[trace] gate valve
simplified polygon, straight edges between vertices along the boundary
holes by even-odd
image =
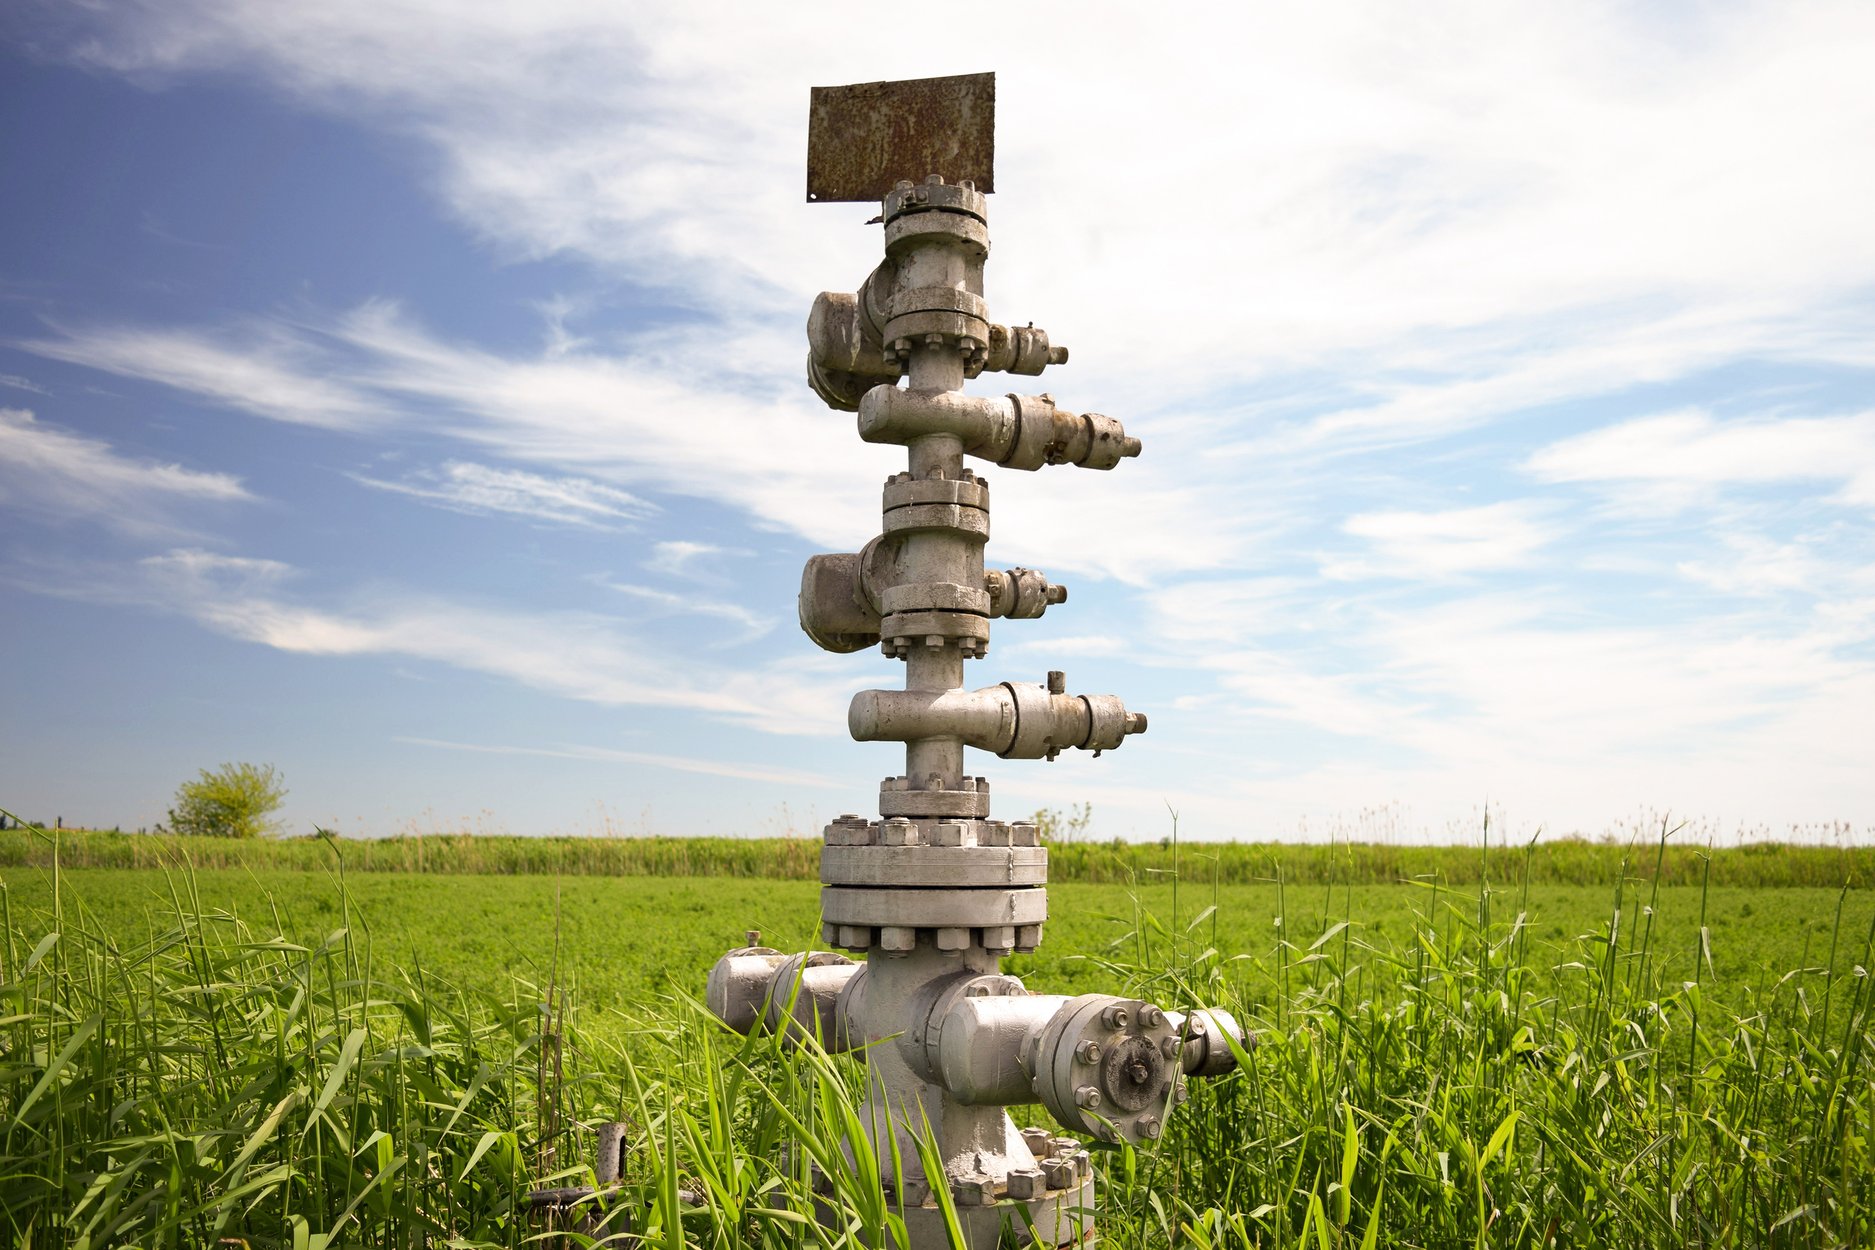
[[[1042,616],[1047,607],[1064,603],[1067,598],[1067,587],[1050,583],[1044,575],[1034,570],[1018,567],[1006,571],[986,570],[985,580],[990,599],[990,616],[1017,619],[1034,619]]]
[[[1123,459],[1140,455],[1141,440],[1127,436],[1120,421],[1097,413],[1077,414],[1057,407],[1051,395],[982,397],[955,391],[925,391],[884,386],[868,390],[858,404],[858,433],[868,443],[906,444],[935,434],[958,437],[965,453],[1014,469],[1033,470],[1052,464],[1072,464],[1092,469],[1112,469]]]
[[[1099,752],[1118,748],[1127,736],[1146,732],[1146,715],[1127,711],[1119,697],[1110,695],[1068,695],[1063,673],[1050,672],[1047,684],[1008,682],[974,691],[866,690],[855,695],[849,707],[849,730],[856,741],[911,741],[933,737],[950,738],[1006,758],[1053,758],[1062,750],[1074,748]]]
[[[904,363],[896,350],[887,350],[883,331],[893,308],[891,285],[894,266],[890,261],[876,269],[858,293],[823,292],[816,298],[805,329],[808,341],[807,374],[810,386],[829,407],[839,411],[855,411],[862,397],[875,386],[895,384],[902,375]],[[1009,326],[986,322],[986,342],[978,347],[972,338],[965,375],[972,378],[985,371],[1038,376],[1049,366],[1065,364],[1069,358],[1068,348],[1052,344],[1047,331],[1033,326]],[[963,338],[957,349],[966,350]]]
[[[923,593],[918,588],[929,584],[908,580],[900,564],[901,545],[893,535],[875,539],[862,552],[811,556],[805,565],[797,602],[798,619],[803,632],[824,650],[844,654],[879,644],[883,617],[896,612],[944,610],[991,618],[1034,619],[1067,600],[1067,587],[1050,582],[1042,572],[1022,567],[984,571],[982,591],[973,594],[963,587],[946,586],[944,592]]]

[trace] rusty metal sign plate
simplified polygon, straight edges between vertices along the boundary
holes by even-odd
[[[982,193],[993,192],[995,74],[985,73],[950,77],[866,83],[811,89],[806,199],[811,202],[880,201],[898,180],[920,181],[934,173],[951,182],[971,180]]]

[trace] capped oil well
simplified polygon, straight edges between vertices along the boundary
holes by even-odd
[[[752,944],[721,956],[707,982],[710,1009],[736,1031],[765,1029],[864,1057],[867,1090],[854,1151],[873,1151],[917,1250],[950,1244],[940,1200],[946,1193],[970,1247],[993,1247],[1003,1236],[1048,1246],[1092,1240],[1097,1189],[1093,1159],[1079,1138],[1015,1126],[1006,1107],[1039,1102],[1063,1128],[1100,1141],[1137,1143],[1158,1138],[1188,1079],[1229,1072],[1245,1039],[1236,1022],[1219,1009],[1174,1010],[1119,995],[1037,993],[1000,969],[1004,956],[1037,949],[1048,913],[1047,854],[1033,822],[992,819],[988,782],[965,771],[967,747],[1013,759],[1052,759],[1063,750],[1113,751],[1148,724],[1113,694],[1069,694],[1062,673],[968,689],[965,662],[986,657],[993,619],[1033,619],[1066,601],[1066,590],[1035,570],[985,568],[991,489],[972,461],[1024,472],[1064,465],[1110,471],[1142,450],[1117,419],[1060,407],[1050,395],[970,396],[963,384],[987,371],[1032,376],[1069,359],[1041,328],[993,321],[984,293],[993,169],[994,75],[815,88],[811,102],[807,200],[880,203],[884,258],[852,292],[821,293],[808,319],[808,384],[831,409],[856,413],[860,440],[905,447],[906,466],[883,483],[881,532],[856,553],[814,555],[804,570],[799,600],[800,626],[819,647],[843,654],[875,646],[904,663],[903,689],[861,691],[849,706],[849,730],[856,741],[903,743],[904,769],[880,783],[877,817],[844,814],[826,827],[821,860],[823,942],[835,949],[791,954]],[[942,1172],[924,1169],[919,1138],[935,1145]]]

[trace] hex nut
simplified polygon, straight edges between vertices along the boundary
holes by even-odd
[[[1099,1062],[1102,1052],[1098,1043],[1090,1038],[1082,1041],[1076,1049],[1075,1054],[1078,1061],[1090,1065]]]
[[[910,953],[916,946],[916,929],[907,927],[895,926],[880,927],[878,945],[886,954],[896,956]]]
[[[1148,1115],[1140,1118],[1137,1122],[1138,1130],[1148,1139],[1157,1139],[1161,1136],[1162,1128],[1161,1121],[1155,1116]]]
[[[1131,1014],[1125,1006],[1116,1004],[1105,1009],[1102,1018],[1107,1027],[1114,1029],[1126,1029],[1131,1019]]]
[[[1176,1060],[1180,1058],[1182,1049],[1179,1039],[1175,1036],[1168,1036],[1162,1040],[1160,1048],[1162,1056],[1170,1060]]]
[[[1051,1155],[1058,1157],[1071,1157],[1074,1153],[1082,1148],[1080,1141],[1071,1137],[1059,1136],[1051,1139]]]
[[[961,952],[970,946],[970,929],[963,927],[940,927],[935,930],[935,944],[938,950],[948,952]]]
[[[1051,1190],[1060,1190],[1072,1188],[1079,1182],[1078,1172],[1072,1156],[1066,1157],[1052,1157],[1042,1162],[1041,1167],[1047,1187]]]
[[[981,929],[982,945],[986,950],[994,952],[1008,952],[1016,946],[1016,928],[1012,926],[992,926]]]
[[[1082,1085],[1077,1088],[1075,1094],[1076,1104],[1089,1110],[1101,1107],[1102,1099],[1099,1089],[1092,1085]]]
[[[1076,1152],[1073,1157],[1077,1175],[1084,1180],[1092,1175],[1092,1164],[1090,1152],[1084,1149]]]
[[[1013,1169],[1008,1173],[1006,1185],[1007,1194],[1011,1199],[1030,1200],[1042,1197],[1046,1193],[1047,1183],[1044,1172],[1039,1168]]]
[[[908,819],[900,817],[879,822],[880,843],[887,846],[905,846],[918,845],[920,840],[916,824]]]
[[[1148,1004],[1141,1007],[1139,1014],[1141,1025],[1150,1028],[1156,1028],[1164,1021],[1164,1014],[1158,1007]]]
[[[1021,1129],[1021,1135],[1025,1144],[1037,1160],[1047,1156],[1052,1150],[1050,1133],[1045,1128],[1033,1127]]]
[[[959,821],[940,821],[932,828],[931,845],[942,847],[962,847],[967,845],[968,826]]]
[[[952,1197],[959,1206],[984,1206],[993,1205],[995,1201],[994,1182],[990,1176],[979,1173],[972,1173],[961,1177],[953,1178],[951,1186]]]

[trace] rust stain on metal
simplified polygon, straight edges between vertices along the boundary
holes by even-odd
[[[867,83],[811,89],[806,199],[811,202],[880,201],[898,180],[920,181],[935,173],[952,182],[971,180],[981,193],[993,192],[995,74],[985,73],[938,78]]]

